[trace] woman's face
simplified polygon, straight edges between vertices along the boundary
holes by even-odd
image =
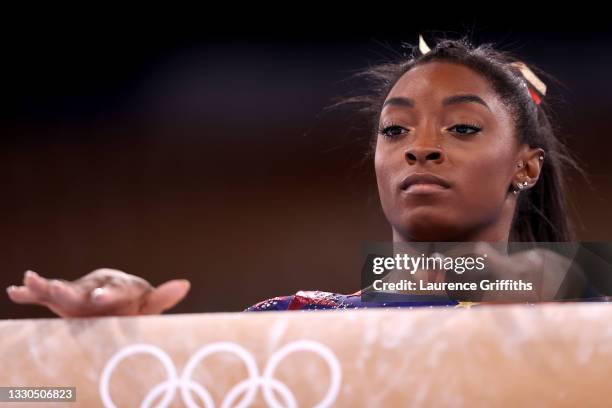
[[[380,117],[379,128],[385,132],[378,134],[375,155],[375,167],[380,198],[384,212],[393,229],[395,241],[405,240],[416,241],[502,241],[508,238],[515,202],[508,190],[517,170],[519,146],[514,134],[514,126],[511,116],[486,79],[474,71],[462,65],[445,62],[430,62],[411,69],[399,79],[386,98]],[[438,176],[447,182],[445,186],[427,184],[429,179],[416,179],[409,188],[404,178],[417,173]]]

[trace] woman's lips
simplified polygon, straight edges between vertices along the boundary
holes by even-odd
[[[432,173],[417,172],[409,175],[403,179],[399,186],[400,190],[404,193],[413,195],[432,194],[440,193],[446,191],[451,187],[451,183],[449,181],[442,177]]]
[[[448,188],[438,184],[428,183],[419,183],[410,185],[407,189],[403,190],[406,194],[422,195],[423,194],[434,194],[442,192],[448,190]]]

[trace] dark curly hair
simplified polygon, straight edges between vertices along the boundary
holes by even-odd
[[[566,172],[570,167],[579,172],[590,185],[585,171],[557,134],[559,130],[554,128],[550,119],[553,114],[547,96],[537,105],[527,90],[526,81],[518,68],[509,64],[520,60],[512,52],[497,50],[491,42],[476,46],[465,36],[458,39],[438,38],[435,46],[428,53],[422,54],[416,45],[402,44],[409,52],[401,53],[401,59],[383,63],[355,72],[351,78],[367,82],[369,90],[361,95],[334,97],[334,103],[325,109],[333,109],[347,105],[355,107],[358,113],[364,114],[371,126],[374,137],[368,136],[369,150],[366,157],[371,158],[375,149],[378,126],[383,103],[391,89],[401,76],[416,66],[432,61],[444,61],[460,64],[472,69],[487,79],[514,119],[516,136],[521,143],[525,143],[534,148],[539,147],[545,151],[545,158],[538,182],[530,189],[523,191],[519,194],[510,234],[509,241],[524,242],[562,242],[575,240],[575,230],[568,214]],[[527,66],[541,78],[554,81],[554,78],[531,64]]]

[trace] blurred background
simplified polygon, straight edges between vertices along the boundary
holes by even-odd
[[[259,30],[244,26],[174,20],[138,25],[107,21],[103,24],[27,21],[2,35],[2,89],[0,175],[2,189],[0,233],[1,285],[21,284],[24,271],[30,268],[43,276],[72,280],[103,266],[146,277],[154,286],[174,278],[190,278],[193,287],[186,299],[169,313],[239,311],[265,298],[313,289],[349,293],[359,290],[360,246],[366,241],[390,240],[390,231],[379,205],[372,163],[364,159],[370,130],[364,121],[348,111],[325,111],[335,97],[354,92],[355,83],[346,81],[355,70],[397,57],[402,42],[416,43],[419,31],[429,39],[443,31],[451,37],[469,32],[476,43],[493,42],[518,54],[556,77],[562,85],[549,84],[549,97],[559,99],[558,124],[577,156],[586,164],[594,189],[572,177],[571,196],[580,240],[609,241],[611,236],[612,172],[609,114],[612,103],[612,35],[594,25],[588,31],[561,24],[535,27],[527,21],[516,21],[510,26],[472,19],[458,21],[448,17],[407,26],[365,25],[350,28],[327,22],[312,30],[289,29],[286,23]],[[0,298],[0,319],[55,316],[43,307],[11,304],[5,292]]]

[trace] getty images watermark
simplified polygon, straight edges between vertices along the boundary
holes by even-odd
[[[612,291],[612,246],[609,242],[599,243],[563,242],[559,243],[539,242],[499,242],[495,243],[475,242],[423,242],[413,243],[378,242],[364,244],[361,291],[363,301],[419,301],[423,296],[473,302],[539,302],[588,299],[593,300],[607,300]]]
[[[437,253],[427,256],[423,253],[418,256],[411,256],[404,253],[389,257],[374,257],[372,271],[376,275],[386,275],[390,272],[396,272],[395,280],[376,279],[372,284],[373,289],[380,291],[439,291],[494,290],[533,291],[533,283],[521,280],[505,279],[498,279],[494,280],[482,279],[477,282],[437,281],[441,272],[452,272],[460,275],[468,271],[485,271],[485,264],[488,254],[485,253],[481,256],[465,256],[457,257],[443,256]],[[415,279],[403,279],[399,278],[401,271],[406,272],[413,277],[419,271],[432,277],[433,282],[419,277]]]

